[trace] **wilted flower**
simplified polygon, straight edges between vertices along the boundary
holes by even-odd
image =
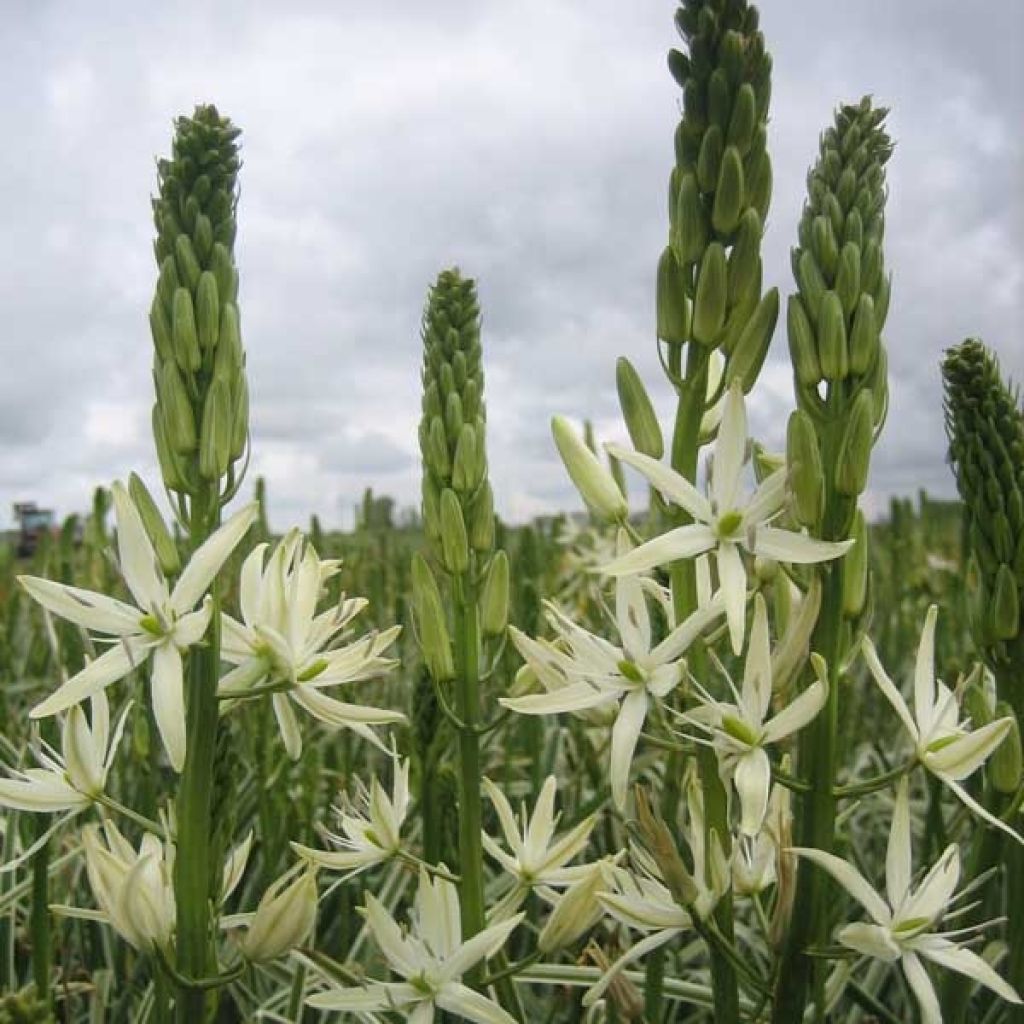
[[[898,791],[886,857],[886,900],[881,897],[855,868],[837,856],[812,848],[795,848],[791,851],[822,867],[867,911],[873,922],[844,925],[836,935],[840,943],[860,953],[892,963],[899,962],[919,1004],[923,1024],[942,1024],[942,1011],[921,957],[978,981],[1011,1003],[1021,1003],[1020,997],[979,955],[953,941],[952,935],[962,936],[964,931],[944,933],[931,931],[947,910],[961,875],[958,846],[950,844],[916,889],[911,888],[913,874],[910,818],[907,781],[903,778]]]
[[[316,608],[324,583],[339,570],[337,560],[322,561],[297,529],[283,537],[264,567],[267,544],[258,545],[243,563],[240,587],[242,622],[223,614],[222,658],[236,667],[220,680],[218,692],[221,698],[244,698],[257,687],[273,689],[273,707],[289,756],[296,760],[301,752],[302,740],[291,701],[331,727],[347,727],[375,745],[384,747],[369,726],[389,724],[405,720],[400,712],[341,702],[321,693],[324,688],[377,677],[397,664],[383,654],[399,634],[400,627],[367,635],[345,646],[335,646],[340,633],[368,603],[362,599],[342,599],[337,605],[317,614]]]
[[[308,998],[307,1004],[318,1009],[356,1012],[399,1011],[416,1024],[429,1024],[438,1009],[484,1024],[515,1024],[515,1019],[490,999],[460,983],[462,975],[480,961],[495,955],[522,919],[521,914],[487,928],[463,943],[457,890],[453,884],[441,878],[433,879],[421,868],[411,932],[404,932],[377,898],[368,893],[364,914],[369,928],[393,972],[405,979],[400,982],[372,982],[366,986],[349,988],[336,987]]]
[[[217,573],[256,517],[258,507],[253,503],[234,515],[198,548],[174,585],[170,590],[138,511],[124,486],[117,481],[111,487],[117,523],[117,543],[121,572],[138,608],[110,596],[36,577],[24,576],[18,578],[30,595],[51,612],[90,630],[116,639],[116,644],[62,685],[57,691],[30,711],[31,718],[47,717],[84,701],[153,657],[151,684],[153,714],[172,766],[179,772],[184,764],[186,745],[182,652],[199,642],[206,632],[212,608],[207,601],[199,611],[192,611],[205,594]]]

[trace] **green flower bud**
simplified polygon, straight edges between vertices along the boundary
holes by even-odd
[[[474,497],[470,507],[470,543],[474,551],[485,553],[493,549],[495,540],[495,518],[493,493],[489,483],[485,479]]]
[[[671,241],[677,260],[682,264],[695,263],[700,261],[708,242],[709,227],[707,214],[701,196],[696,176],[691,173],[684,175],[680,181],[676,213],[676,233]]]
[[[729,357],[726,368],[726,381],[740,379],[743,392],[748,393],[753,386],[764,362],[773,336],[778,317],[779,307],[778,288],[772,288],[762,299],[754,311]]]
[[[232,405],[232,414],[229,451],[231,460],[238,460],[244,455],[249,437],[249,391],[247,381],[244,374],[238,377],[237,384]]]
[[[168,255],[162,261],[158,278],[156,298],[160,301],[169,317],[173,306],[175,293],[181,283],[173,255]]]
[[[831,382],[844,379],[849,374],[849,359],[845,321],[842,305],[837,294],[830,290],[825,292],[821,302],[818,326],[818,356],[823,377]]]
[[[887,316],[891,294],[891,276],[883,275],[874,293],[876,322],[880,331],[884,326]]]
[[[786,454],[789,488],[793,498],[793,511],[798,521],[813,531],[818,525],[824,510],[824,476],[818,438],[813,422],[807,413],[799,409],[791,413],[787,427],[787,447]]]
[[[504,632],[508,619],[509,597],[509,567],[508,556],[504,550],[498,550],[491,561],[485,580],[480,602],[481,628],[484,635],[499,636]]]
[[[172,360],[167,360],[163,365],[157,377],[157,397],[166,430],[166,437],[172,450],[180,455],[188,455],[195,451],[198,443],[194,415],[187,391],[176,363]]]
[[[638,373],[627,358],[621,356],[616,362],[616,385],[623,417],[635,449],[651,458],[660,459],[664,453],[664,443],[660,425],[648,394]]]
[[[987,766],[988,776],[994,788],[999,793],[1010,796],[1016,793],[1021,783],[1023,759],[1020,729],[1012,707],[1006,701],[1001,701],[996,704],[995,713],[996,718],[1008,717],[1012,723],[1005,737],[990,756]]]
[[[690,327],[690,305],[686,295],[686,277],[671,246],[667,246],[660,257],[657,270],[656,295],[657,337],[669,344],[682,345],[688,340]]]
[[[154,404],[152,411],[151,423],[160,470],[166,487],[170,490],[185,494],[188,490],[184,475],[173,452],[168,438],[160,402]]]
[[[164,306],[157,296],[152,303],[149,318],[151,332],[158,361],[162,363],[169,358],[174,358],[174,345],[170,319]]]
[[[629,513],[626,501],[607,468],[601,463],[564,417],[554,416],[551,423],[553,436],[563,462],[577,490],[590,509],[598,516],[611,520],[621,520]]]
[[[220,310],[217,283],[214,274],[205,270],[200,276],[198,285],[195,311],[198,340],[201,349],[208,350],[214,348],[218,340],[220,328]]]
[[[198,286],[201,271],[201,267],[196,256],[191,240],[186,234],[179,234],[175,241],[175,255],[179,277],[189,290],[194,292]]]
[[[1004,563],[999,565],[996,575],[991,604],[991,635],[998,640],[1011,640],[1017,637],[1021,627],[1020,602],[1018,596],[1018,583],[1009,565]]]
[[[442,600],[434,575],[425,559],[417,552],[412,558],[412,575],[413,607],[417,628],[417,635],[423,656],[429,671],[438,683],[454,679],[455,672],[450,640]]]
[[[469,566],[469,544],[461,506],[453,489],[446,488],[441,491],[440,504],[440,525],[442,562],[446,570],[453,574],[460,574],[467,571]]]
[[[877,352],[879,343],[879,336],[874,317],[874,302],[869,294],[861,294],[855,310],[849,345],[850,368],[851,374],[864,375],[871,366]]]
[[[873,400],[873,420],[876,430],[880,429],[886,417],[888,408],[888,393],[887,352],[884,345],[879,341],[878,352],[870,378],[870,388]]]
[[[239,334],[237,308],[230,304],[224,306],[221,314],[217,345],[215,350],[213,374],[231,387],[239,377],[244,377],[244,355]]]
[[[712,212],[712,224],[716,232],[722,235],[729,235],[735,230],[744,208],[745,196],[745,187],[743,163],[736,147],[730,145],[724,150]]]
[[[176,360],[183,372],[196,373],[202,365],[202,361],[195,320],[191,293],[185,287],[178,287],[174,296],[172,318],[172,335]]]
[[[815,388],[822,378],[814,332],[802,301],[799,295],[791,295],[788,300],[787,309],[787,330],[791,360],[796,378],[801,385]]]
[[[861,256],[861,288],[868,293],[875,293],[882,279],[882,252],[880,242],[875,238],[869,238],[864,245]]]
[[[744,83],[738,90],[730,119],[727,140],[728,144],[736,147],[741,156],[746,156],[750,149],[757,121],[756,99],[753,87],[750,83]]]
[[[224,382],[215,379],[208,390],[204,404],[199,447],[199,468],[200,476],[209,481],[215,481],[225,474],[230,460],[231,448],[232,411],[230,390]]]
[[[476,484],[477,475],[477,439],[475,429],[469,424],[463,424],[457,442],[452,474],[452,485],[456,492],[463,494],[470,492]]]
[[[728,77],[723,68],[718,68],[712,74],[708,82],[708,94],[707,111],[709,126],[717,126],[724,132],[728,127],[731,104],[731,90]]]
[[[450,477],[451,469],[449,452],[444,427],[440,417],[434,416],[430,422],[428,427],[427,448],[423,455],[430,471],[442,480],[446,480]]]
[[[212,225],[209,218],[204,214],[198,214],[193,234],[194,248],[199,261],[204,264],[210,257],[214,242]]]
[[[851,317],[860,296],[860,254],[858,246],[854,243],[849,242],[844,245],[840,255],[838,270],[836,277],[835,290],[840,299],[845,314]]]
[[[982,728],[994,720],[994,709],[985,690],[981,668],[979,664],[970,674],[964,690],[963,705],[971,720],[972,728],[976,730]]]
[[[813,218],[811,222],[811,247],[824,276],[833,281],[838,266],[839,258],[839,249],[830,220],[822,214]]]
[[[869,390],[861,390],[848,413],[837,458],[835,484],[837,493],[849,497],[857,497],[864,490],[867,480],[874,434],[872,397]]]
[[[453,390],[449,393],[445,402],[445,410],[444,421],[446,437],[448,445],[456,445],[463,429],[464,422],[461,398],[457,392]]]
[[[144,527],[152,545],[162,572],[167,576],[177,575],[181,570],[181,563],[178,549],[154,500],[142,480],[135,472],[129,476],[129,493],[138,511]]]
[[[746,173],[746,190],[747,202],[757,211],[762,222],[766,220],[773,189],[773,175],[771,163],[766,152],[761,151],[753,161]]]
[[[234,302],[237,291],[237,273],[230,254],[224,243],[214,243],[211,255],[210,268],[215,275],[219,297],[225,302]]]
[[[842,580],[843,587],[842,602],[843,615],[849,619],[858,619],[862,614],[867,604],[868,572],[869,567],[867,526],[862,511],[858,508],[855,513],[851,534],[854,543],[844,557]]]
[[[814,256],[810,251],[804,250],[798,254],[796,268],[797,282],[807,315],[813,325],[818,325],[820,318],[820,309],[827,289],[820,270]]]
[[[708,246],[700,265],[694,304],[692,329],[694,339],[703,345],[713,345],[724,323],[728,292],[727,262],[723,246],[717,241]]]
[[[748,293],[760,267],[760,248],[762,236],[762,225],[756,210],[748,208],[740,219],[735,242],[731,249],[728,260],[728,306],[735,306],[744,295]]]
[[[707,193],[714,191],[718,183],[725,145],[722,131],[718,125],[711,125],[704,134],[698,155],[696,167],[697,181],[701,191]]]

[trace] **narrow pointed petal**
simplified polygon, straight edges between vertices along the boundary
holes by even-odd
[[[928,736],[931,732],[935,707],[935,676],[934,671],[935,650],[934,641],[937,612],[937,605],[931,605],[927,614],[916,657],[914,676],[914,711],[922,736]]]
[[[549,776],[543,785],[524,837],[525,854],[532,864],[540,860],[547,848],[553,835],[555,818],[554,807],[557,788],[557,782],[555,776]]]
[[[887,848],[886,865],[886,891],[890,906],[898,911],[909,891],[913,873],[911,841],[911,829],[907,781],[905,777],[900,779]]]
[[[724,597],[732,649],[737,658],[742,652],[745,632],[746,588],[747,582],[746,572],[739,550],[734,543],[723,541],[717,548],[717,559],[721,588]]]
[[[649,699],[644,691],[633,691],[625,697],[612,730],[610,774],[611,791],[614,803],[621,810],[625,805],[632,759],[647,712]]]
[[[603,566],[599,571],[605,575],[620,576],[645,572],[655,567],[701,554],[715,546],[716,538],[709,526],[699,523],[675,528],[641,545],[625,555]]]
[[[940,1005],[933,985],[920,959],[913,953],[906,953],[902,958],[901,964],[908,982],[919,1005],[921,1024],[942,1024],[942,1015]]]
[[[862,651],[869,670],[885,696],[895,711],[914,742],[915,746],[919,743],[921,736],[917,725],[906,702],[896,686],[887,673],[881,663],[874,646],[870,639],[865,637],[862,643]]]
[[[378,945],[394,970],[401,975],[408,978],[416,974],[420,967],[419,959],[410,942],[405,939],[399,926],[388,913],[386,909],[372,893],[368,893],[365,906],[367,923]]]
[[[481,960],[491,956],[504,945],[508,938],[525,916],[519,913],[505,921],[489,926],[463,943],[445,960],[440,975],[443,983],[461,978],[464,973]]]
[[[922,760],[927,768],[937,774],[947,775],[959,781],[965,779],[981,766],[998,747],[1012,727],[1012,718],[1006,717],[991,722],[980,728],[951,740],[937,750],[924,752]]]
[[[735,507],[746,450],[747,436],[747,421],[742,390],[738,381],[731,385],[725,399],[722,418],[715,444],[711,478],[712,492],[716,508],[721,514]]]
[[[507,844],[518,856],[522,851],[522,845],[514,813],[503,791],[489,779],[485,777],[483,781],[483,786],[497,813]]]
[[[15,810],[33,813],[51,813],[64,810],[78,809],[89,805],[90,799],[82,794],[54,773],[46,773],[47,778],[39,777],[32,779],[0,779],[0,806]]]
[[[399,993],[407,994],[407,1002],[420,997],[412,985],[375,985],[371,987],[335,988],[309,996],[305,1004],[315,1009],[345,1011],[355,1013],[389,1009],[392,1005],[401,1005]]]
[[[771,781],[771,767],[766,753],[762,747],[754,747],[740,758],[736,764],[734,772],[734,783],[740,802],[740,830],[748,836],[753,837],[759,833],[766,814]]]
[[[763,732],[763,742],[773,743],[801,729],[818,715],[827,700],[827,688],[819,678],[781,711],[765,724]]]
[[[888,926],[891,921],[891,911],[878,894],[855,868],[839,857],[814,848],[791,847],[788,852],[796,854],[810,861],[828,872],[868,913],[877,924]]]
[[[660,664],[664,664],[674,661],[685,653],[696,639],[716,620],[724,613],[725,607],[724,597],[720,591],[712,597],[706,600],[653,649],[651,656],[652,660]]]
[[[755,598],[755,610],[745,663],[742,685],[742,693],[744,709],[751,721],[763,722],[770,705],[772,690],[770,640],[766,606],[762,595],[758,593]]]
[[[33,599],[53,613],[66,620],[94,631],[119,636],[129,636],[140,632],[140,612],[129,604],[102,594],[32,576],[19,576],[18,580]]]
[[[616,692],[600,688],[585,682],[579,682],[542,694],[533,694],[516,698],[499,698],[499,703],[510,710],[523,714],[553,714],[593,708],[617,697]]]
[[[287,695],[283,693],[274,693],[272,697],[273,710],[281,732],[286,751],[291,760],[296,761],[300,757],[302,748],[302,737],[295,714]]]
[[[616,622],[626,655],[631,660],[635,662],[645,659],[650,651],[651,639],[651,624],[643,588],[637,576],[623,576],[616,581]]]
[[[902,921],[921,919],[931,922],[942,916],[948,908],[950,900],[959,881],[960,873],[960,860],[958,848],[955,844],[950,844],[920,883],[916,891],[901,906],[892,908]]]
[[[745,534],[759,525],[769,522],[782,508],[785,502],[787,479],[787,470],[783,467],[773,473],[760,484],[743,511],[742,529]]]
[[[991,825],[1001,830],[1018,842],[1024,845],[1024,838],[1008,824],[991,813],[972,797],[968,791],[951,776],[934,773],[971,811]]]
[[[457,1015],[476,1024],[516,1024],[516,1020],[497,1004],[483,995],[461,984],[450,982],[444,986],[434,999],[438,1008]]]
[[[147,656],[148,652],[142,642],[131,637],[122,641],[88,664],[49,697],[30,710],[29,715],[32,719],[48,717],[83,701],[129,673],[134,668]]]
[[[151,693],[154,717],[162,740],[171,764],[175,771],[180,773],[184,765],[186,750],[186,731],[184,701],[183,670],[181,654],[172,643],[164,643],[154,649],[151,684]]]
[[[240,577],[239,590],[240,608],[244,624],[251,628],[257,620],[259,612],[260,592],[262,584],[264,557],[269,544],[261,543],[252,550],[243,563]]]
[[[117,525],[117,544],[120,567],[126,583],[140,608],[150,610],[163,604],[167,595],[167,587],[153,548],[142,522],[141,518],[124,485],[118,481],[111,485]]]
[[[622,954],[608,969],[599,981],[587,991],[583,998],[583,1006],[590,1007],[601,998],[621,971],[631,963],[658,948],[676,937],[682,929],[678,928],[671,928],[658,931],[644,938]]]
[[[903,952],[893,939],[889,929],[880,925],[863,922],[857,922],[844,926],[838,930],[836,937],[840,943],[865,955],[888,962],[894,962],[900,958]]]
[[[771,526],[763,525],[756,527],[754,532],[753,553],[779,561],[794,564],[809,564],[832,560],[845,554],[853,544],[852,540],[837,542],[818,540],[807,535]]]
[[[657,460],[618,445],[610,444],[605,446],[610,455],[640,472],[656,490],[675,504],[684,509],[698,522],[708,522],[711,517],[711,508],[706,498],[684,477]]]
[[[192,610],[206,593],[220,569],[257,517],[258,513],[258,504],[254,502],[244,507],[213,533],[193,554],[178,580],[171,598],[174,609],[179,615]]]
[[[1022,1001],[1020,995],[981,957],[969,949],[956,946],[953,942],[934,936],[923,936],[915,948],[918,953],[940,965],[972,979],[988,988],[1008,1002],[1019,1005]]]

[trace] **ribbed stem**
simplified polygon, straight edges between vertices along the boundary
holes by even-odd
[[[30,922],[32,971],[38,999],[49,1005],[51,987],[50,983],[51,963],[51,931],[49,913],[49,886],[48,875],[50,859],[50,844],[46,842],[32,858],[32,898]],[[49,826],[48,819],[40,814],[34,818],[37,835],[42,835]]]

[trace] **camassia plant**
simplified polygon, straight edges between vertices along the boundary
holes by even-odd
[[[106,534],[104,498],[98,496],[81,567],[69,545],[19,580],[44,652],[0,648],[3,665],[48,666],[51,683],[19,708],[20,688],[5,692],[4,860],[0,905],[23,930],[0,929],[10,965],[30,961],[34,986],[0,1002],[0,1020],[281,1021],[667,1022],[1019,1020],[1024,974],[1020,645],[1024,538],[1024,426],[1018,401],[979,342],[950,351],[943,366],[952,454],[967,511],[978,666],[972,670],[958,604],[877,609],[879,593],[903,600],[891,564],[874,584],[870,532],[860,503],[889,404],[885,329],[891,290],[884,259],[886,111],[867,98],[838,106],[809,174],[784,311],[795,393],[782,453],[754,441],[748,416],[780,314],[779,289],[763,289],[762,241],[773,189],[768,133],[772,65],[756,9],[745,0],[684,0],[675,18],[687,52],[671,50],[668,67],[683,96],[669,183],[668,241],[656,264],[656,347],[675,407],[659,411],[626,354],[615,365],[626,442],[599,446],[561,414],[552,417],[553,442],[589,513],[555,530],[498,524],[488,456],[481,310],[474,281],[452,267],[430,287],[422,322],[421,529],[401,533],[369,492],[344,564],[320,526],[270,537],[262,499],[231,512],[250,458],[249,395],[235,254],[240,132],[211,105],[179,119],[153,205],[158,273],[152,308],[154,444],[174,526],[137,474],[109,488],[116,534]],[[642,482],[643,508],[629,508],[626,477]],[[10,597],[11,623],[30,614]],[[374,603],[341,589],[355,580]],[[939,678],[954,656],[963,674]]]

